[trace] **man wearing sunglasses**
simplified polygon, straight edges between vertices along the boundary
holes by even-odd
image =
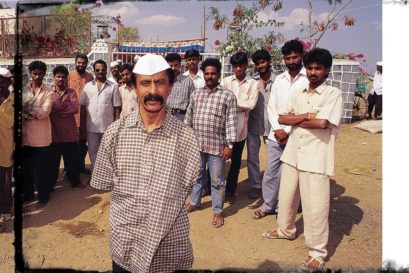
[[[95,75],[95,79],[84,86],[84,89],[80,99],[81,108],[80,117],[80,134],[86,131],[87,133],[88,149],[91,162],[91,173],[92,173],[101,140],[104,133],[109,125],[115,120],[119,118],[121,110],[121,99],[117,84],[113,83],[107,79],[107,65],[105,61],[101,60],[97,60],[93,65]]]

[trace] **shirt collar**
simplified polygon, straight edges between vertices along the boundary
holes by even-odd
[[[299,72],[295,78],[295,79],[302,76],[305,77],[306,77],[306,69],[303,67]],[[282,77],[287,77],[285,78],[290,79],[291,76],[290,75],[288,70],[286,70],[282,75]]]
[[[314,90],[316,93],[321,94],[322,94],[322,92],[326,89],[327,85],[325,82],[323,83]],[[304,89],[303,92],[308,92],[308,88],[310,87],[308,87]]]
[[[246,74],[246,75],[242,82],[241,83],[247,82],[251,77],[250,76]],[[238,81],[236,76],[233,74],[232,77],[233,82],[234,81]]]
[[[216,92],[222,89],[222,86],[220,84],[220,83],[212,90],[210,90],[207,86],[206,84],[203,88],[205,91],[210,93],[211,92]]]
[[[127,128],[135,127],[139,126],[144,130],[146,131],[146,128],[145,128],[141,118],[140,113],[139,111],[133,111],[125,118],[125,122],[124,127]],[[163,132],[167,137],[171,136],[173,129],[172,123],[171,120],[171,115],[167,108],[166,110],[166,115],[164,120],[160,126],[158,128],[154,129],[154,131],[158,130]]]

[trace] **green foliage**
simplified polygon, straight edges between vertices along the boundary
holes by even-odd
[[[139,29],[134,27],[120,27],[118,31],[118,37],[119,43],[124,42],[139,42],[141,39],[139,31]]]

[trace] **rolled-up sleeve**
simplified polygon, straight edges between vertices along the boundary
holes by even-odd
[[[329,87],[326,88],[331,88],[331,92],[327,95],[326,102],[320,109],[315,118],[318,119],[325,119],[331,124],[334,126],[339,126],[342,117],[342,113],[343,107],[341,91],[335,88]]]
[[[237,131],[237,111],[236,113],[237,105],[236,98],[232,92],[230,92],[230,95],[227,101],[227,105],[225,121],[226,139],[227,142],[231,143],[236,141]]]

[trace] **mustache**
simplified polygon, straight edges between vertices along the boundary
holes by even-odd
[[[163,97],[159,95],[149,94],[145,96],[144,97],[144,103],[146,103],[148,101],[157,101],[161,102],[162,105],[164,102],[164,101]]]

